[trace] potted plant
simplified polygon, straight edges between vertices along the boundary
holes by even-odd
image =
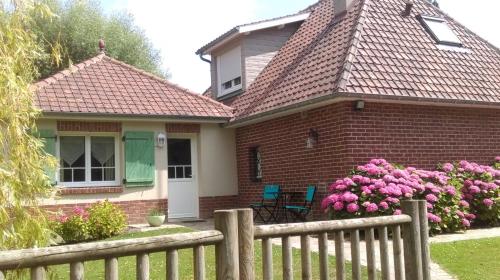
[[[166,217],[164,212],[156,208],[152,209],[151,209],[147,218],[147,220],[150,226],[155,227],[161,226],[164,222]]]

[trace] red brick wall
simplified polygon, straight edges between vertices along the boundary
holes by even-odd
[[[200,131],[200,124],[179,123],[167,123],[166,126],[166,132],[169,133],[199,133]]]
[[[94,132],[121,132],[122,128],[121,123],[117,122],[92,122],[70,121],[57,121],[57,131],[71,131]]]
[[[318,204],[329,183],[340,177],[344,176],[355,166],[364,163],[371,158],[383,157],[392,162],[411,165],[424,168],[434,168],[437,163],[463,159],[473,160],[482,163],[490,163],[496,155],[500,155],[500,110],[373,103],[367,102],[363,111],[355,111],[353,102],[342,102],[309,111],[275,119],[237,129],[237,156],[240,205],[245,205],[260,198],[263,184],[279,183],[284,189],[305,192],[306,184],[317,184],[320,188],[320,194],[316,200]],[[260,145],[262,160],[263,177],[261,182],[251,182],[248,148]],[[306,149],[308,133],[311,128],[318,132],[319,138],[315,149]]]
[[[213,217],[213,211],[220,209],[229,209],[238,208],[238,196],[227,196],[205,197],[199,197],[199,210],[200,218],[204,218],[204,219]]]
[[[128,201],[112,202],[123,210],[127,216],[128,222],[130,224],[140,224],[147,223],[146,217],[151,209],[155,208],[166,211],[168,208],[168,201],[165,199],[161,199],[157,200],[146,200]],[[65,213],[70,214],[75,206],[83,207],[87,207],[91,205],[91,203],[80,203],[76,204],[72,204],[52,205],[43,206],[44,209],[55,212],[62,211]]]

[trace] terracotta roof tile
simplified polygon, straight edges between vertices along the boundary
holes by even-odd
[[[35,84],[36,92],[36,103],[44,113],[84,113],[122,115],[145,115],[169,117],[223,118],[230,118],[232,114],[231,108],[206,97],[196,94],[162,79],[101,54],[97,56],[56,74]]]
[[[245,92],[230,102],[236,111],[234,120],[239,120],[320,97],[327,96],[365,96],[393,98],[429,99],[439,101],[483,103],[500,103],[500,50],[488,43],[425,0],[416,0],[410,16],[405,17],[401,15],[405,5],[404,0],[358,0],[344,17],[334,18],[333,0],[321,0],[313,9],[310,16],[287,42]],[[417,18],[418,14],[444,18],[463,43],[463,48],[441,46],[435,43]]]

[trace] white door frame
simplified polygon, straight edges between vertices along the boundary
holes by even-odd
[[[190,139],[191,145],[191,155],[192,179],[168,179],[168,185],[167,189],[169,214],[169,218],[199,218],[199,193],[198,170],[198,148],[197,141],[198,137],[197,134],[191,133],[168,133],[167,136],[167,144],[169,139]],[[194,207],[193,211],[194,211],[193,215],[187,216],[178,216],[174,214],[172,215],[172,211],[170,211],[171,199],[169,192],[171,185],[177,182],[181,183],[184,182],[192,182],[194,190],[194,201],[190,202]],[[167,146],[167,168],[168,166],[168,143]],[[168,167],[167,170],[168,173]]]

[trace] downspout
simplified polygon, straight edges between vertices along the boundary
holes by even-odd
[[[199,56],[202,61],[209,63],[211,63],[211,60],[207,59],[203,57],[203,53],[200,53]]]

